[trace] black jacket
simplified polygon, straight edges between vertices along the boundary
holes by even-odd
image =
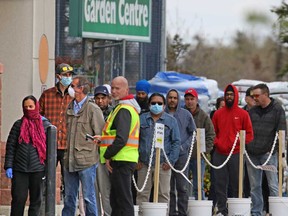
[[[12,171],[27,172],[37,172],[44,171],[45,169],[45,165],[40,163],[40,162],[37,150],[30,142],[29,144],[23,143],[19,144],[18,141],[22,120],[20,119],[15,122],[10,131],[6,145],[6,153],[5,158],[4,169],[12,168],[14,170]],[[44,129],[47,135],[47,129],[49,125],[51,125],[49,121],[47,119],[43,118],[42,122],[43,122]]]
[[[254,134],[254,138],[246,147],[247,152],[252,155],[261,155],[271,151],[271,150],[276,133],[280,130],[285,130],[286,135],[286,123],[285,112],[281,105],[275,99],[271,98],[271,102],[266,108],[262,108],[259,106],[255,106],[250,109],[249,113],[252,123]],[[277,144],[274,154],[278,149],[278,140]]]

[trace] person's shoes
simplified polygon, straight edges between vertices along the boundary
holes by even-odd
[[[224,214],[220,212],[219,212],[215,215],[218,216],[227,216],[227,214]]]

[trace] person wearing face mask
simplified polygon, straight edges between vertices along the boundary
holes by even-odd
[[[37,100],[34,96],[30,95],[23,99],[22,104],[23,113],[24,113],[23,117],[14,123],[10,131],[6,144],[6,150],[4,168],[6,171],[6,176],[12,181],[11,192],[12,197],[11,206],[11,216],[23,216],[24,214],[25,205],[29,192],[29,206],[28,215],[33,216],[40,215],[40,209],[42,200],[43,178],[45,174],[46,151],[47,141],[46,137],[47,129],[51,124],[47,119],[39,114],[39,104]]]
[[[58,163],[60,163],[61,169],[61,184],[60,188],[61,194],[63,199],[65,193],[64,188],[64,176],[63,172],[64,172],[63,168],[64,162],[64,151],[67,146],[66,133],[67,133],[65,116],[65,112],[69,103],[74,99],[68,94],[68,87],[72,81],[73,69],[70,65],[63,63],[57,66],[56,71],[56,77],[59,81],[56,83],[55,87],[52,87],[44,91],[41,95],[39,100],[40,110],[40,114],[46,117],[51,123],[57,127],[57,156],[56,167]]]
[[[86,77],[82,76],[74,76],[70,86],[74,93],[75,97],[68,106],[66,111],[67,131],[67,149],[64,155],[64,165],[65,187],[64,207],[62,211],[62,216],[70,216],[75,215],[76,209],[77,192],[79,191],[79,185],[81,182],[85,211],[85,215],[94,216],[98,216],[98,210],[94,185],[96,180],[96,170],[98,166],[99,156],[98,146],[91,140],[86,138],[86,134],[89,134],[93,136],[100,135],[105,123],[102,111],[94,102],[91,98],[87,97],[90,90],[90,85]]]
[[[179,157],[180,147],[181,141],[180,134],[178,126],[177,121],[174,117],[165,112],[165,99],[163,95],[158,93],[153,93],[149,98],[148,102],[149,104],[150,112],[147,112],[140,115],[140,125],[139,148],[139,160],[137,165],[138,175],[138,187],[142,187],[144,183],[145,178],[147,174],[149,159],[153,142],[153,136],[155,128],[155,123],[160,123],[165,126],[164,133],[164,148],[170,162],[174,166]],[[158,201],[164,203],[169,203],[170,197],[170,192],[171,168],[166,161],[162,150],[161,152],[160,167],[159,188]],[[155,149],[154,153],[151,171],[146,186],[142,192],[138,192],[136,201],[137,205],[140,205],[140,210],[142,202],[148,202],[153,182],[154,169],[155,165]]]
[[[221,166],[227,158],[231,150],[237,135],[242,130],[246,130],[246,136],[245,140],[246,144],[252,141],[254,137],[252,125],[248,112],[244,110],[238,106],[239,95],[236,87],[230,84],[225,88],[224,95],[225,103],[224,107],[216,111],[213,116],[212,120],[214,127],[216,136],[214,140],[215,151],[213,155],[213,161],[215,166]],[[234,150],[232,155],[226,165],[219,169],[214,169],[215,179],[215,194],[217,198],[217,205],[218,209],[217,214],[218,215],[228,216],[227,201],[227,190],[229,184],[230,193],[230,197],[238,197],[239,169],[239,162],[240,140],[238,139]]]

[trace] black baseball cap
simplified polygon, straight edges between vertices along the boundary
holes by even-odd
[[[94,90],[94,96],[99,95],[97,94],[102,94],[106,96],[110,95],[109,94],[108,90],[105,86],[101,85],[99,86],[97,86]]]

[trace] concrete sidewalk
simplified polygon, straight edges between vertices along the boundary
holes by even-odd
[[[10,216],[10,206],[5,206],[1,205],[0,208],[0,216]],[[62,208],[63,210],[63,205],[57,205],[56,208],[56,215],[54,216],[61,216]],[[25,210],[24,216],[28,216],[28,205],[27,207],[26,205]]]

